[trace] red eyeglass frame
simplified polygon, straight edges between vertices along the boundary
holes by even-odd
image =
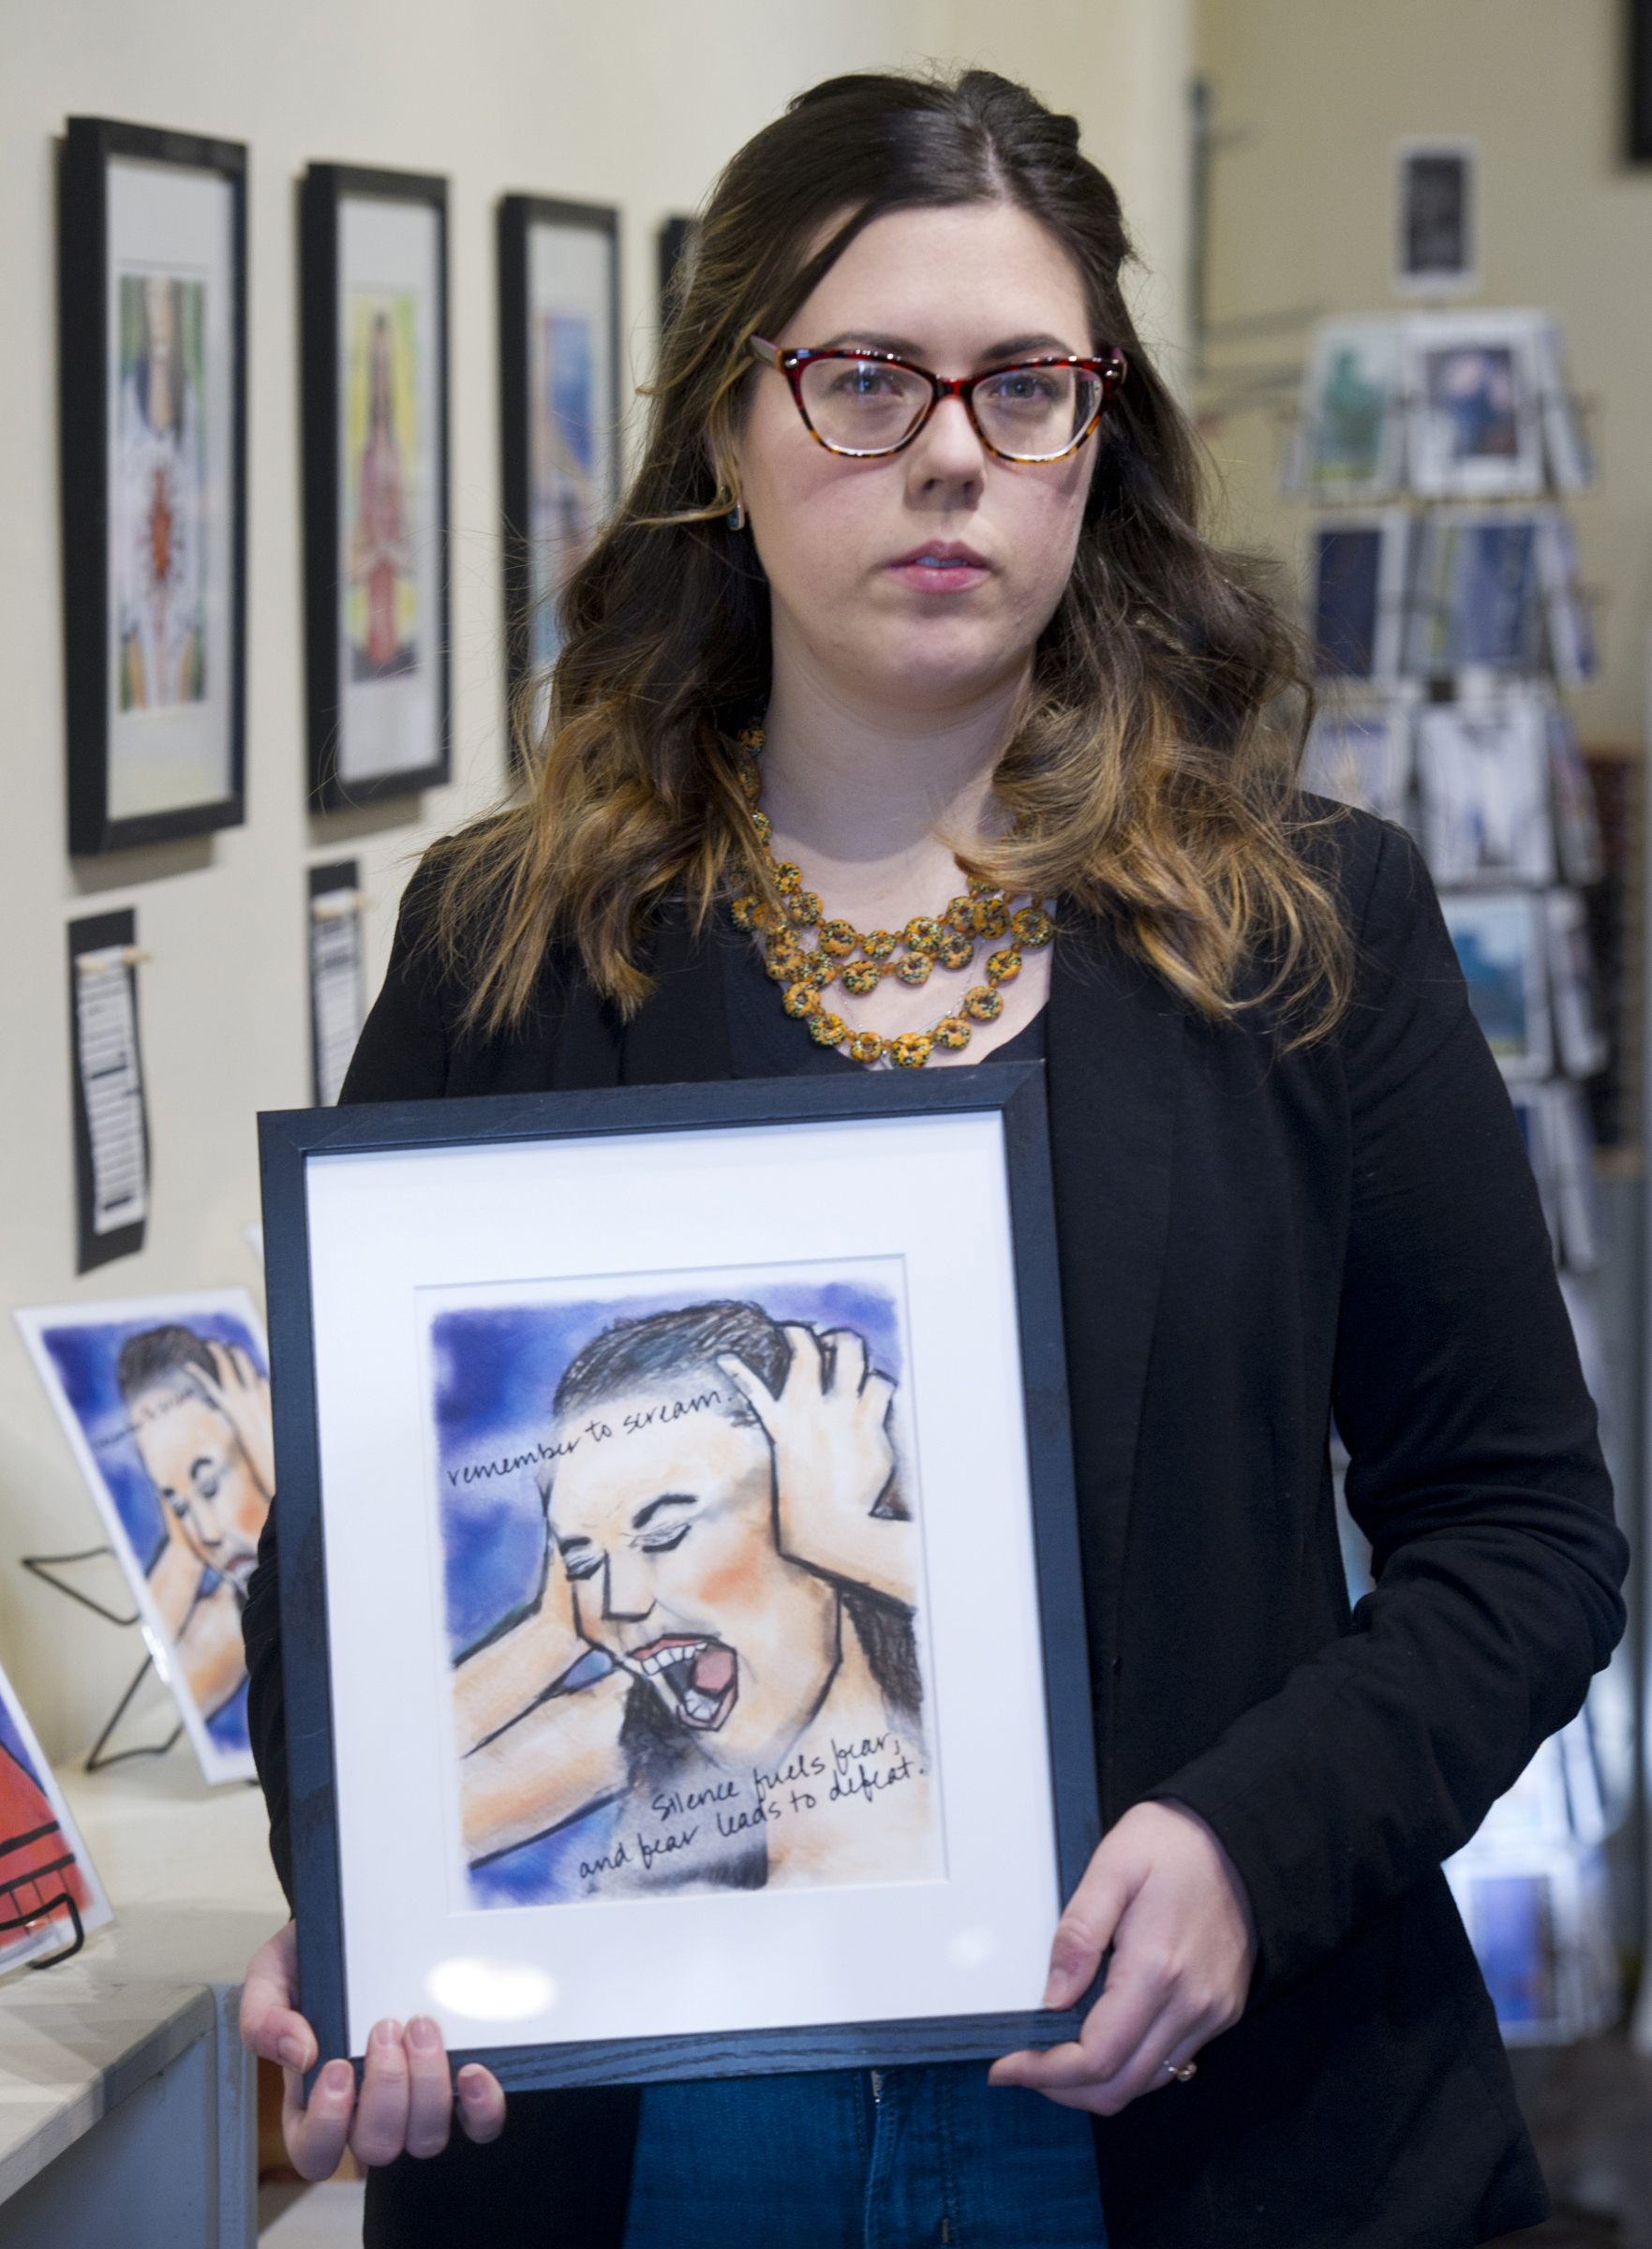
[[[1018,466],[1045,465],[1071,457],[1094,432],[1127,372],[1127,362],[1117,347],[1109,345],[1106,358],[1050,355],[1002,363],[967,378],[947,379],[896,354],[875,349],[810,348],[784,350],[755,335],[747,339],[753,358],[785,377],[804,427],[822,448],[842,458],[888,458],[904,449],[919,435],[943,399],[955,398],[962,405],[983,447],[995,457]],[[865,450],[839,447],[825,440],[811,420],[800,391],[803,373],[813,363],[834,359],[897,366],[930,382],[931,399],[905,436],[894,446]],[[982,427],[975,408],[974,392],[976,384],[1009,371],[1070,366],[1099,377],[1102,388],[1094,412],[1082,430],[1058,454],[1033,456],[1006,454],[992,443]]]

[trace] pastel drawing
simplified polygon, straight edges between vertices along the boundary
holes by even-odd
[[[510,1465],[533,1476],[541,1506],[535,1579],[524,1597],[457,1653],[453,1677],[465,1855],[480,1904],[715,1889],[936,1879],[943,1866],[917,1635],[919,1531],[893,1432],[896,1388],[860,1328],[776,1318],[757,1303],[722,1298],[608,1318],[562,1353],[538,1441]]]

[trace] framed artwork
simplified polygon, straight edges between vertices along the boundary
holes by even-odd
[[[77,1274],[141,1250],[149,1209],[150,1139],[138,1005],[137,968],[148,957],[138,945],[135,909],[129,908],[73,920],[67,928],[76,1194]]]
[[[69,851],[82,856],[122,850],[240,824],[245,816],[246,283],[246,147],[88,116],[68,118],[59,174],[59,358]]]
[[[309,167],[302,195],[303,358],[307,718],[312,799],[323,811],[409,794],[450,779],[447,269],[447,183],[440,178],[322,164]]]
[[[1406,323],[1409,419],[1407,448],[1410,483],[1423,496],[1470,499],[1535,497],[1544,489],[1544,465],[1540,409],[1539,320],[1530,314],[1442,312],[1413,315]]]
[[[246,1291],[230,1289],[19,1309],[14,1315],[132,1593],[151,1658],[173,1699],[208,1782],[252,1780],[240,1618],[274,1485],[267,1351],[260,1326]]]
[[[1304,454],[1300,480],[1311,499],[1335,501],[1370,501],[1389,498],[1399,485],[1404,444],[1401,322],[1382,320],[1339,320],[1321,322],[1316,332],[1303,398]]]
[[[498,217],[507,688],[513,714],[526,680],[546,681],[561,644],[558,604],[568,576],[592,545],[598,528],[618,501],[620,467],[619,418],[618,214],[612,209],[515,195],[501,199]]]
[[[0,1975],[24,1965],[46,1966],[79,1950],[85,1935],[113,1918],[95,1868],[10,1680],[0,1670]]]
[[[261,1121],[266,1254],[275,1361],[288,1705],[294,1795],[313,1809],[294,1839],[304,2006],[327,2052],[357,2054],[380,2015],[420,2007],[514,2087],[976,2057],[1074,2034],[1080,2016],[1040,2007],[1049,1938],[1098,1835],[1041,1067],[951,1072],[920,1085],[888,1076],[653,1088],[271,1115]]]
[[[1436,141],[1412,140],[1400,142],[1395,150],[1396,199],[1395,290],[1401,294],[1431,296],[1469,295],[1480,288],[1476,245],[1478,150],[1473,142],[1460,140]]]
[[[1511,1080],[1543,1079],[1549,1076],[1553,1056],[1541,901],[1531,892],[1511,890],[1491,893],[1441,893],[1440,905],[1466,980],[1470,1006],[1504,1075]]]
[[[1629,0],[1629,67],[1627,131],[1628,155],[1631,162],[1643,163],[1652,161],[1652,0]]]
[[[1554,575],[1554,510],[1542,508],[1520,511],[1466,507],[1433,510],[1421,526],[1415,582],[1409,605],[1407,669],[1423,678],[1447,676],[1470,668],[1525,675],[1540,668],[1544,644],[1547,588]]]
[[[1310,531],[1312,603],[1317,673],[1324,679],[1387,680],[1398,676],[1403,649],[1411,519],[1402,508],[1361,514],[1343,514],[1316,520]]]
[[[1418,752],[1424,846],[1431,870],[1441,885],[1520,882],[1541,886],[1555,880],[1555,862],[1546,712],[1540,696],[1512,693],[1484,705],[1430,705],[1418,717]]]

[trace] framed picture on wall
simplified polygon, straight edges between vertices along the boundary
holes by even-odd
[[[1099,1833],[1041,1070],[1021,1068],[631,1090],[268,1115],[261,1120],[266,1266],[275,1354],[288,1693],[304,2009],[327,2053],[357,2055],[379,2016],[422,2010],[513,2087],[982,2057],[1076,2034],[1080,2014],[1040,2007],[1050,1937]]]
[[[237,825],[244,819],[246,486],[246,147],[101,118],[68,119],[59,174],[59,344],[69,850],[97,855]]]
[[[1527,313],[1453,311],[1413,315],[1406,323],[1409,414],[1407,451],[1411,484],[1420,495],[1470,499],[1536,497],[1544,486],[1539,349],[1541,317]]]
[[[313,801],[323,811],[401,796],[450,778],[447,269],[447,183],[440,177],[313,164],[303,184],[302,220],[305,604],[309,773]]]
[[[1395,290],[1403,294],[1440,297],[1473,294],[1478,289],[1476,185],[1478,152],[1474,142],[1460,140],[1400,141],[1395,150],[1396,205]]]
[[[513,714],[525,680],[545,680],[560,646],[558,605],[563,587],[618,499],[619,469],[618,214],[608,208],[515,195],[501,199],[498,216],[500,393],[507,681]]]

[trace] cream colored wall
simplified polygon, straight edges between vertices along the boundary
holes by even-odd
[[[1199,0],[1198,61],[1214,86],[1218,126],[1235,137],[1214,157],[1209,310],[1216,322],[1314,305],[1330,313],[1400,306],[1391,288],[1393,227],[1392,143],[1404,135],[1469,136],[1481,144],[1481,289],[1472,305],[1552,306],[1566,327],[1576,387],[1597,401],[1601,482],[1574,503],[1585,575],[1601,592],[1602,678],[1574,704],[1585,740],[1633,743],[1644,740],[1648,608],[1652,606],[1652,444],[1648,440],[1648,366],[1652,365],[1652,169],[1621,161],[1624,64],[1619,0]],[[1272,417],[1252,410],[1213,428],[1212,446],[1227,475],[1232,524],[1242,535],[1294,554],[1302,534],[1302,510],[1280,503],[1274,486],[1281,436]],[[1218,349],[1226,366],[1279,363],[1301,351],[1302,332]]]
[[[554,0],[0,0],[0,262],[7,320],[0,365],[0,618],[5,619],[0,1020],[0,1307],[259,1281],[241,1229],[259,1214],[253,1112],[308,1100],[304,865],[354,854],[376,903],[367,936],[376,985],[408,864],[426,840],[491,799],[501,781],[493,204],[502,191],[527,190],[618,204],[623,213],[624,327],[636,374],[652,357],[653,231],[664,213],[692,208],[726,156],[798,89],[833,71],[960,54],[1010,70],[1080,114],[1091,151],[1119,177],[1149,264],[1140,285],[1150,317],[1169,335],[1179,317],[1183,233],[1183,98],[1191,42],[1191,0],[1024,0],[1011,35],[987,37],[987,11],[944,0],[841,0],[813,10],[760,0],[639,0],[613,12]],[[245,141],[250,145],[248,822],[215,838],[72,866],[65,855],[56,471],[52,141],[67,113],[98,113]],[[451,177],[454,785],[409,803],[320,821],[305,813],[293,182],[313,158],[441,172]],[[20,1572],[17,1556],[95,1544],[97,1521],[8,1318],[0,1327],[0,1651],[52,1756],[79,1754],[139,1658],[131,1642]],[[154,1152],[153,1208],[145,1251],[76,1281],[64,924],[81,914],[132,903],[152,961],[140,975]]]

